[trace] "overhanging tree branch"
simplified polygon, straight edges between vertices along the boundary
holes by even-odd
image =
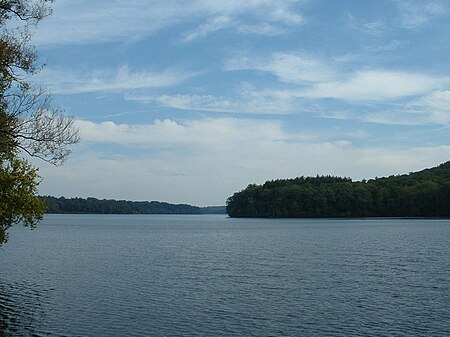
[[[80,137],[73,117],[66,115],[63,110],[53,107],[51,96],[47,91],[39,87],[33,87],[28,81],[30,76],[42,67],[38,65],[36,49],[30,44],[32,28],[36,27],[37,23],[50,14],[52,0],[0,0],[0,245],[6,241],[8,228],[14,223],[21,222],[27,226],[33,227],[41,220],[45,210],[44,204],[37,194],[37,187],[40,181],[37,171],[28,161],[22,158],[20,154],[26,154],[56,165],[61,165],[71,151],[71,146],[79,141]]]

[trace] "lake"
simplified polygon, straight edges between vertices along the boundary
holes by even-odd
[[[17,225],[10,232],[10,241],[0,249],[0,336],[450,336],[450,220],[402,219],[237,219],[216,215],[48,215],[35,231]]]

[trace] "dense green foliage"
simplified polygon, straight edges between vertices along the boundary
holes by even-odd
[[[12,156],[5,158],[4,153],[0,157],[0,229],[0,245],[8,240],[7,230],[12,224],[20,222],[32,228],[42,219],[45,209],[43,202],[37,196],[37,189],[38,181],[37,170],[34,168],[25,160]]]
[[[61,197],[59,198],[48,196],[41,197],[47,205],[48,213],[79,213],[102,214],[202,214],[202,208],[185,204],[173,204],[155,201],[138,201],[140,202],[121,200],[101,200],[94,198],[67,198]]]
[[[205,207],[201,207],[201,213],[204,214],[226,214],[226,206],[209,206]]]
[[[343,178],[327,176],[307,177],[301,177],[293,179],[269,181],[262,185],[250,185],[245,189],[236,193],[227,200],[227,213],[233,217],[368,217],[372,216],[389,217],[393,216],[416,217],[450,217],[450,161],[433,168],[408,174],[355,182],[348,178]]]

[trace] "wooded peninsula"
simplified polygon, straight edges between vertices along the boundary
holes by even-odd
[[[349,178],[329,176],[303,177],[268,181],[261,185],[252,184],[243,190],[236,193],[227,200],[227,212],[230,217],[450,217],[450,160],[436,167],[408,174],[358,181],[353,181]]]

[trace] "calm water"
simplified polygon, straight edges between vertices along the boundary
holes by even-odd
[[[0,336],[450,336],[450,220],[422,220],[400,219],[392,220],[230,219],[223,216],[138,216],[54,215],[49,217],[34,231],[17,226],[10,233],[10,240],[0,251]]]

